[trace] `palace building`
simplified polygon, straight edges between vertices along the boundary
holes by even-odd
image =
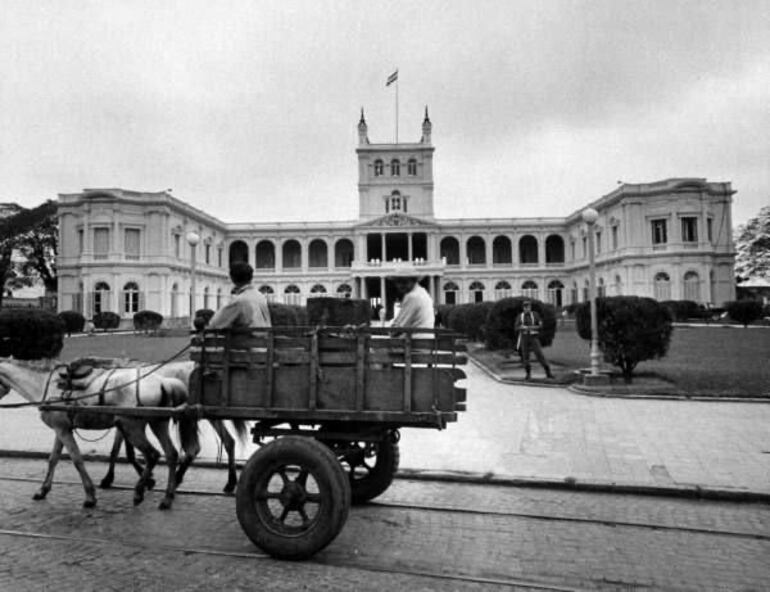
[[[272,301],[301,304],[311,296],[328,295],[371,299],[372,305],[383,304],[391,316],[395,293],[385,278],[397,268],[409,263],[418,267],[436,304],[475,302],[522,294],[561,306],[588,299],[588,227],[581,218],[582,209],[562,217],[532,218],[435,218],[432,125],[426,108],[419,141],[410,143],[371,143],[363,110],[358,125],[358,219],[347,221],[311,222],[224,222],[165,192],[139,192],[113,188],[91,189],[59,196],[60,245],[58,262],[60,310],[79,310],[89,317],[100,311],[113,311],[128,319],[140,309],[155,310],[170,320],[189,318],[190,308],[218,308],[229,295],[228,266],[233,261],[248,261],[255,269],[255,284]],[[734,192],[728,182],[709,182],[701,178],[676,178],[641,184],[624,184],[585,206],[597,209],[600,219],[593,225],[599,295],[646,295],[660,300],[681,299],[717,304],[734,298],[731,204]]]

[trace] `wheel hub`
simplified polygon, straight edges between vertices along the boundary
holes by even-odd
[[[298,510],[303,507],[307,499],[307,493],[304,487],[300,484],[296,482],[290,482],[285,485],[281,491],[280,498],[282,505],[290,511]]]

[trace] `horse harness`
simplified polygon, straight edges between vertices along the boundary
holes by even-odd
[[[59,365],[52,370],[47,380],[43,400],[46,399],[52,377],[57,373],[56,385],[62,392],[61,400],[73,403],[88,397],[76,397],[74,393],[86,391],[95,379],[87,380],[99,366],[75,361],[68,364]],[[107,389],[110,379],[120,367],[114,366],[98,368],[108,370],[98,392],[90,396],[98,397],[97,405],[101,406],[105,405],[105,397],[106,393],[128,385],[130,383]],[[141,407],[140,392],[141,366],[136,366],[136,379],[132,381],[135,386],[136,407]]]

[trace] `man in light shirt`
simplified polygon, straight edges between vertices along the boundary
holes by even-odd
[[[236,262],[230,268],[230,277],[235,287],[230,291],[233,296],[232,300],[218,310],[208,323],[208,329],[240,328],[254,328],[271,327],[271,318],[266,298],[252,285],[253,269],[248,263]]]
[[[434,329],[435,313],[432,300],[429,294],[418,282],[419,278],[415,270],[406,269],[389,278],[394,282],[397,290],[402,298],[399,312],[392,322],[390,327],[419,328]],[[412,334],[418,338],[430,338],[434,336],[431,332],[424,334]]]

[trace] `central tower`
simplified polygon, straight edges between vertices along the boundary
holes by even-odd
[[[422,128],[422,135],[419,142],[411,143],[370,143],[368,136],[368,129],[363,110],[358,125],[359,144],[357,148],[359,176],[358,184],[359,198],[359,220],[365,221],[396,213],[414,217],[432,220],[434,216],[433,199],[433,170],[432,163],[434,148],[431,142],[432,126],[426,105]]]

